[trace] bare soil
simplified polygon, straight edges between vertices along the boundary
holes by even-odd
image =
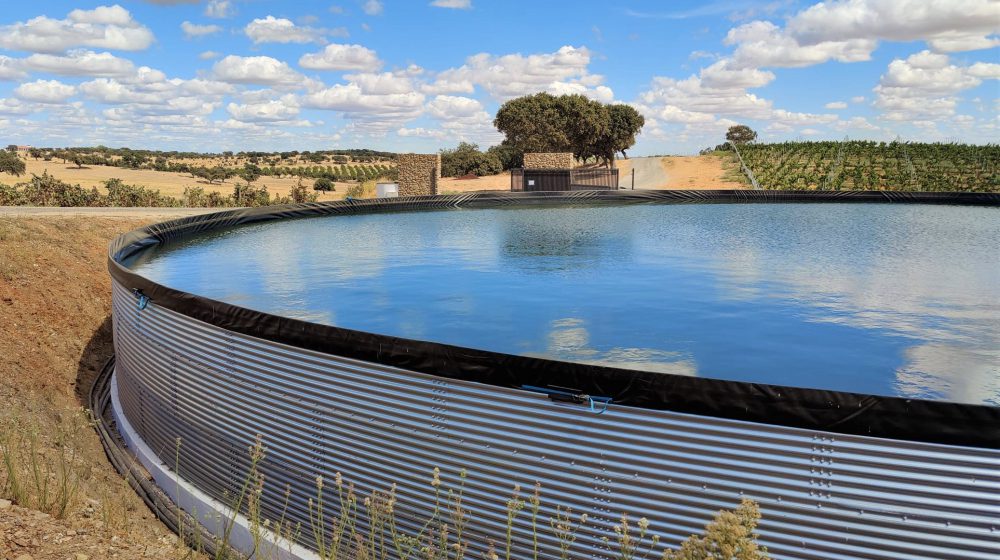
[[[106,246],[118,234],[148,223],[151,219],[134,215],[128,217],[0,216],[0,405],[5,412],[0,420],[8,423],[15,413],[32,419],[41,435],[41,456],[50,457],[54,454],[48,435],[57,432],[67,416],[78,414],[93,378],[113,351],[110,322],[110,282],[106,267]],[[0,500],[0,558],[46,560],[121,558],[181,558],[174,545],[175,540],[107,462],[95,432],[85,425],[73,442],[78,452],[73,469],[81,484],[63,520]],[[0,467],[0,491],[4,490],[4,471]],[[156,211],[156,219],[170,217],[161,209]]]
[[[480,177],[472,179],[447,177],[440,179],[438,185],[438,190],[439,194],[450,194],[480,191],[510,191],[510,173],[506,172],[498,175]]]
[[[690,189],[694,190],[713,189],[737,189],[748,188],[745,183],[739,182],[737,165],[730,157],[717,155],[701,155],[697,156],[670,156],[662,158],[662,163],[667,175],[667,181],[662,188],[671,189]],[[737,174],[733,174],[734,168]]]
[[[177,537],[164,529],[153,529],[139,538],[107,530],[100,521],[80,515],[69,519],[56,519],[44,513],[0,502],[0,558],[14,560],[102,560],[108,558],[127,560],[139,558],[166,559],[176,560],[185,557],[186,552],[177,551]]]

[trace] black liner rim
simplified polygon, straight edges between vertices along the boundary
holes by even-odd
[[[598,191],[483,193],[310,203],[231,210],[176,219],[144,227],[119,236],[109,246],[109,270],[112,277],[130,291],[139,290],[151,303],[223,329],[308,350],[397,367],[432,375],[505,387],[571,387],[585,394],[613,398],[614,404],[837,433],[939,444],[1000,449],[1000,407],[694,377],[513,355],[323,325],[243,308],[158,284],[128,269],[123,262],[149,247],[210,230],[273,220],[316,216],[461,208],[489,208],[546,204],[724,203],[893,203],[1000,206],[1000,193],[941,193],[937,192],[708,190],[704,191]]]

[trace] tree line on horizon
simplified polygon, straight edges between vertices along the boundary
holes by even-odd
[[[29,152],[30,158],[41,159],[47,157],[60,159],[71,154],[101,155],[107,158],[127,158],[143,162],[152,161],[158,158],[186,159],[233,158],[248,159],[251,163],[260,164],[262,160],[273,158],[277,161],[298,158],[314,163],[329,161],[336,163],[360,162],[364,164],[394,159],[397,153],[363,148],[321,150],[257,151],[240,151],[202,152],[167,150],[156,150],[124,147],[113,148],[102,145],[97,146],[45,147],[30,147]],[[15,153],[18,146],[10,143],[5,150]]]

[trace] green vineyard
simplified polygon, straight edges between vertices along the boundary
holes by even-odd
[[[275,166],[266,166],[261,169],[263,175],[270,176],[296,176],[306,178],[327,178],[334,181],[362,181],[373,179],[394,177],[396,168],[392,165],[384,164],[354,165],[343,164],[341,165],[324,165],[287,167]]]
[[[797,190],[888,190],[911,191],[1000,191],[1000,145],[978,145],[927,143],[852,141],[825,141],[821,142],[790,142],[770,144],[747,144],[739,146],[737,152],[762,189]]]

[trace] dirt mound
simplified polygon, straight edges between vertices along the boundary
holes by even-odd
[[[39,498],[28,475],[19,501],[6,483],[5,469],[0,467],[0,559],[31,558],[35,560],[90,558],[178,558],[171,535],[109,464],[98,439],[79,409],[96,373],[113,351],[110,324],[110,284],[106,266],[106,245],[116,235],[152,221],[144,218],[72,217],[54,216],[0,217],[0,373],[0,402],[5,410],[0,416],[0,437],[17,451],[7,455],[22,473],[30,473],[34,456],[46,471],[58,476],[61,466],[68,465],[71,480],[77,482],[65,508]],[[61,433],[65,436],[67,419],[82,418],[79,429],[58,443]],[[26,509],[21,505],[46,511]]]

